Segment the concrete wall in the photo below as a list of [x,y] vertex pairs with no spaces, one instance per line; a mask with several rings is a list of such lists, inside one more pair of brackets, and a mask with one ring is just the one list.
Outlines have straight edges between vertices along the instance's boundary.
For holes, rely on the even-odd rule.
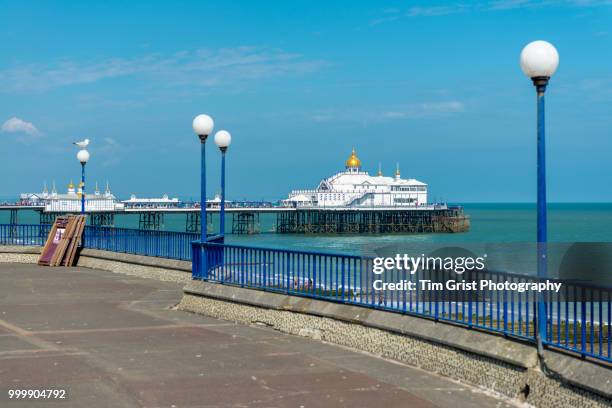
[[89,249],[83,249],[80,254],[77,265],[80,266],[109,271],[119,273],[164,281],[187,283],[191,281],[191,262],[119,253]]
[[10,246],[0,245],[0,263],[37,263],[41,251],[41,247],[35,246]]
[[287,333],[309,337],[361,350],[431,371],[523,401],[538,407],[612,407],[612,368],[550,351],[545,351],[545,363],[560,376],[554,379],[543,374],[534,345],[506,340],[502,337],[416,317],[317,300],[253,290],[205,282],[193,281],[185,287],[185,296],[179,305],[180,309],[247,324],[262,324]]
[[[102,270],[164,281],[187,283],[191,281],[191,262],[119,253],[89,249],[85,249],[80,252],[77,265]],[[12,246],[0,246],[0,262],[37,263],[42,247]]]

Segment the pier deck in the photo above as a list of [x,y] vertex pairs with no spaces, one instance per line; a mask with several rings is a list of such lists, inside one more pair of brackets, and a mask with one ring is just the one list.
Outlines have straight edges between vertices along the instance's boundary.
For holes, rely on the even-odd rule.
[[[452,207],[432,204],[432,205],[410,207],[406,206],[386,207],[299,207],[265,206],[252,207],[230,206],[225,211],[232,219],[232,232],[236,234],[251,234],[261,232],[259,220],[260,214],[269,214],[275,217],[275,232],[295,234],[382,234],[405,233],[448,233],[467,232],[470,227],[470,218],[464,214],[462,207]],[[201,226],[200,217],[200,208],[195,207],[179,208],[129,208],[112,211],[88,211],[89,225],[104,226],[114,226],[115,214],[133,214],[139,217],[139,229],[148,230],[158,230],[163,229],[165,214],[185,214],[185,232],[197,232]],[[57,215],[63,215],[65,212],[48,212],[38,208],[41,224],[51,224]],[[206,209],[209,215],[218,215],[221,210],[217,207]],[[17,218],[16,211],[13,207],[11,219]],[[213,222],[209,216],[208,223]]]

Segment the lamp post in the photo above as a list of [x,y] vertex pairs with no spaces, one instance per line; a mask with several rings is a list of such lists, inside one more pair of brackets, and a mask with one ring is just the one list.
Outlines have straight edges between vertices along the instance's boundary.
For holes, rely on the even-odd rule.
[[205,153],[205,143],[208,136],[212,132],[214,125],[213,119],[209,116],[204,114],[200,114],[193,119],[192,126],[195,133],[199,138],[201,145],[201,185],[200,210],[201,250],[200,254],[201,264],[201,277],[206,277],[207,273],[207,262],[204,249],[204,243],[207,242],[207,229],[206,206],[206,176]]
[[214,125],[213,119],[209,116],[204,114],[200,114],[194,118],[192,125],[194,131],[199,138],[201,145],[201,195],[200,199],[201,209],[201,242],[204,243],[207,239],[207,232],[206,228],[207,224],[206,213],[206,176],[205,153],[205,143],[208,136],[212,132]]
[[[542,40],[529,43],[523,49],[520,56],[520,66],[524,73],[532,80],[537,92],[537,253],[538,257],[537,270],[539,278],[545,278],[547,274],[547,213],[546,190],[545,143],[545,91],[550,78],[555,72],[559,63],[559,54],[553,45]],[[544,294],[538,293],[538,328],[537,332],[540,342],[546,338],[547,311],[544,301]]]
[[231,134],[224,130],[219,130],[215,135],[214,139],[215,143],[219,148],[221,152],[222,156],[221,165],[221,191],[220,214],[220,233],[224,238],[225,228],[225,155],[228,148],[231,143]]
[[84,215],[85,213],[85,166],[89,159],[90,155],[88,151],[82,148],[77,154],[77,158],[80,163],[82,168],[81,177],[81,214]]

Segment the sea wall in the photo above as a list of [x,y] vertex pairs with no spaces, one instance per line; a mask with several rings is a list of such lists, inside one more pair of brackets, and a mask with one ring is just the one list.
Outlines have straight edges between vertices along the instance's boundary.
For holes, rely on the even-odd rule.
[[[83,249],[79,254],[77,266],[87,267],[102,270],[164,281],[187,283],[191,280],[191,262],[120,253],[90,249]],[[18,246],[0,246],[0,263],[37,263],[42,247]]]
[[0,245],[0,263],[37,263],[40,253],[42,248],[38,246],[16,246]]

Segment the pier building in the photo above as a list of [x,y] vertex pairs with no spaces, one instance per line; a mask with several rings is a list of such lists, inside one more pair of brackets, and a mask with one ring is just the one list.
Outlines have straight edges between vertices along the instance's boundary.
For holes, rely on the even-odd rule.
[[362,170],[361,163],[354,149],[345,163],[345,170],[322,180],[316,188],[311,190],[293,190],[286,199],[282,201],[282,205],[299,208],[314,208],[341,207],[347,208],[380,207],[417,207],[427,205],[428,194],[427,184],[412,178],[405,179],[401,177],[398,165],[394,177],[384,176],[379,168],[377,176],[372,176],[366,171]]
[[[20,201],[25,204],[39,205],[44,207],[44,212],[61,213],[77,213],[81,211],[81,198],[83,194],[81,182],[76,186],[71,180],[67,187],[66,193],[58,193],[54,182],[50,192],[45,184],[42,193],[24,193],[20,194]],[[85,208],[86,212],[111,212],[123,210],[124,206],[112,193],[108,184],[104,192],[101,193],[96,182],[94,194],[89,194],[85,193]]]
[[[346,161],[344,171],[323,179],[314,190],[293,190],[286,199],[276,203],[256,201],[226,201],[226,213],[231,216],[231,231],[235,234],[255,234],[261,232],[260,214],[270,214],[273,218],[271,230],[280,234],[377,234],[410,233],[461,232],[470,230],[470,220],[461,207],[428,203],[428,184],[413,178],[402,178],[398,167],[393,177],[383,176],[381,169],[374,177],[364,170],[354,149]],[[96,187],[95,194],[86,196],[86,212],[90,213],[88,220],[89,225],[114,226],[114,215],[120,213],[138,214],[138,224],[140,230],[160,230],[164,228],[164,217],[166,213],[185,214],[185,231],[195,233],[201,230],[200,203],[186,203],[164,194],[161,198],[139,198],[133,195],[128,200],[118,201],[108,188],[102,195]],[[57,214],[80,212],[80,191],[71,182],[67,194],[58,194],[54,188],[50,194],[45,187],[43,193],[22,194],[20,205],[40,212],[41,223],[51,223]],[[208,229],[213,230],[212,215],[219,214],[221,199],[217,194],[213,199],[206,200]],[[6,209],[11,211],[11,224],[17,224],[17,207],[8,205]]]
[[130,199],[122,201],[126,208],[133,208],[131,209],[140,208],[176,208],[181,205],[181,201],[177,198],[171,198],[166,194],[159,198],[138,198],[133,193],[130,198]]

